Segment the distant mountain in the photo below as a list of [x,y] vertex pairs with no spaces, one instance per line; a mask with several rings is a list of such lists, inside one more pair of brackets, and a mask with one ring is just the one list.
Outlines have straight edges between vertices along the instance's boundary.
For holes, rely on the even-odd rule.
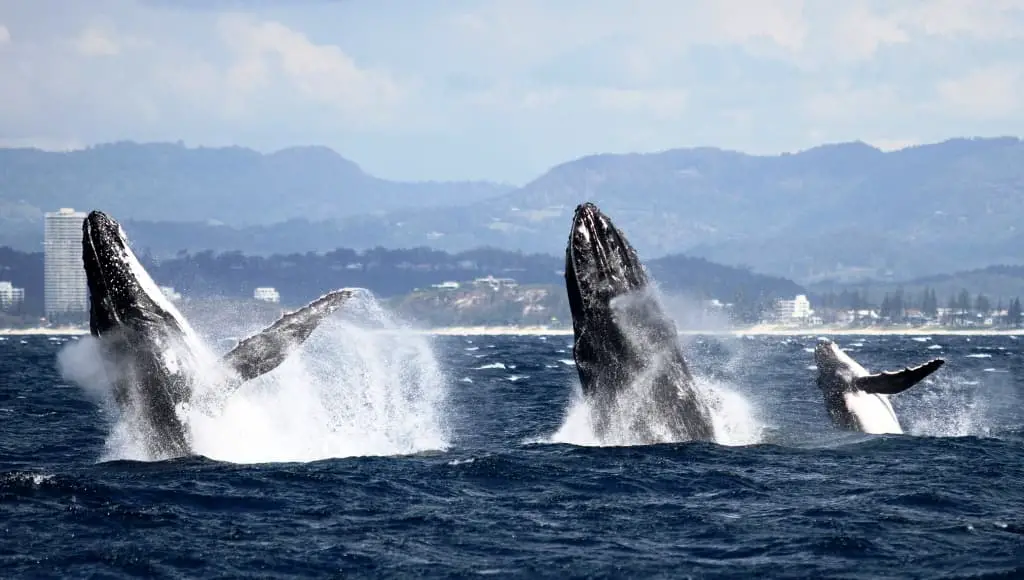
[[425,243],[450,250],[480,243],[529,251],[555,251],[564,246],[570,214],[579,201],[593,200],[614,218],[646,258],[682,251],[727,264],[752,266],[759,270],[806,281],[835,276],[921,275],[999,263],[1022,263],[1024,203],[1024,144],[1016,138],[958,139],[886,153],[862,143],[828,145],[795,154],[756,156],[710,148],[672,150],[656,154],[596,155],[561,165],[517,191],[460,208],[394,212],[386,216],[350,218],[343,222],[375,236],[363,243],[386,245]]
[[596,202],[625,230],[645,260],[678,252],[810,283],[827,279],[907,278],[992,265],[1024,263],[1024,144],[1018,138],[958,139],[886,153],[860,142],[823,146],[793,154],[758,156],[712,148],[679,149],[650,154],[594,155],[559,165],[525,186],[514,190],[491,184],[396,184],[365,175],[358,167],[323,148],[300,148],[264,155],[245,149],[187,149],[174,145],[115,144],[66,155],[23,150],[0,152],[0,244],[38,248],[25,242],[28,223],[36,244],[41,234],[39,208],[101,206],[132,226],[133,240],[158,255],[173,256],[178,250],[236,250],[252,253],[323,251],[340,246],[355,248],[427,246],[452,252],[483,246],[555,254],[564,251],[571,211],[584,199]]
[[292,219],[331,220],[344,217],[432,206],[460,206],[513,190],[511,186],[482,182],[439,182],[405,183],[389,181],[366,174],[356,164],[323,147],[295,147],[267,154],[244,148],[187,148],[180,144],[124,142],[94,146],[84,150],[58,153],[29,149],[0,149],[0,244],[27,249],[37,248],[42,236],[42,213],[66,206],[82,210],[104,209],[122,221],[195,222],[202,224],[225,224],[230,227],[262,226]]

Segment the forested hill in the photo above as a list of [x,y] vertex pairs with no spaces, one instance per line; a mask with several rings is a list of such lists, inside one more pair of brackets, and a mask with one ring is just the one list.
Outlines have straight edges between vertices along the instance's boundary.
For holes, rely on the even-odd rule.
[[[185,296],[206,297],[251,298],[255,287],[272,286],[279,290],[284,304],[292,306],[301,305],[331,289],[347,286],[368,288],[380,297],[394,297],[446,281],[465,282],[489,276],[514,279],[517,283],[564,286],[564,259],[544,254],[528,254],[485,248],[452,254],[424,248],[390,250],[378,248],[360,252],[349,249],[339,249],[322,254],[315,253],[263,256],[247,256],[237,252],[216,254],[210,251],[193,254],[183,253],[172,259],[154,260],[145,255],[141,258],[158,284],[173,287]],[[648,262],[648,267],[664,291],[700,298],[715,298],[754,304],[780,297],[790,297],[803,290],[792,281],[684,256],[668,256]],[[0,247],[0,280],[8,279],[26,290],[27,305],[35,312],[42,312],[42,253],[27,254]]]

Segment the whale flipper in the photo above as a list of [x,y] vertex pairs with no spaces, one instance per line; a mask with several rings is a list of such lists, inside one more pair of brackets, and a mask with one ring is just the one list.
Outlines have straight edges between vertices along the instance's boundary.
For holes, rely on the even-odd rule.
[[909,367],[899,371],[882,372],[857,378],[855,382],[856,388],[872,394],[894,395],[902,392],[910,388],[941,367],[944,363],[944,359],[937,358],[915,367]]
[[250,380],[271,371],[282,363],[294,348],[302,344],[325,318],[339,308],[358,291],[354,289],[342,289],[328,293],[313,301],[301,309],[286,314],[266,329],[245,339],[223,356],[222,361],[237,372],[242,382]]

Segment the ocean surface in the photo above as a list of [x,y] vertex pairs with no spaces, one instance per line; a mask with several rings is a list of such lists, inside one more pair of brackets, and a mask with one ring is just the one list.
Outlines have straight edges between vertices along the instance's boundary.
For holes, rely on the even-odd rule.
[[236,393],[220,415],[191,418],[198,457],[148,462],[106,402],[90,355],[89,338],[7,337],[0,345],[0,577],[350,577],[845,578],[1022,578],[1024,572],[1024,341],[1011,336],[837,336],[838,343],[869,370],[896,369],[942,355],[948,363],[927,381],[892,399],[907,435],[875,436],[833,430],[814,383],[814,337],[681,336],[695,372],[715,404],[719,442],[651,445],[606,445],[593,438],[576,398],[578,385],[569,336],[420,336],[393,327],[371,331],[341,322],[314,335],[303,354]]

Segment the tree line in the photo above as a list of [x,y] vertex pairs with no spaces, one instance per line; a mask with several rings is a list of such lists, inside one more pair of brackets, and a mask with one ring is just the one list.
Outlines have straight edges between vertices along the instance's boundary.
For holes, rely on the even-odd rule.
[[993,317],[995,325],[1019,328],[1024,325],[1024,317],[1019,296],[1004,300],[1001,296],[995,299],[981,292],[973,296],[965,289],[949,296],[942,307],[935,290],[926,287],[919,293],[909,294],[900,289],[884,293],[880,300],[872,300],[866,290],[844,290],[840,292],[829,292],[813,298],[817,309],[826,313],[844,310],[876,310],[882,320],[897,323],[907,322],[917,318],[936,320],[948,325],[963,326],[982,318]]
[[[514,279],[518,284],[564,286],[564,259],[549,255],[485,248],[453,253],[422,247],[406,249],[387,249],[379,247],[362,251],[343,248],[324,253],[315,252],[252,256],[237,252],[180,252],[171,259],[159,259],[144,252],[139,257],[158,285],[172,287],[185,296],[197,297],[252,298],[255,287],[270,286],[277,289],[287,306],[301,305],[333,289],[346,286],[367,288],[382,298],[392,298],[447,281],[463,282],[488,276]],[[753,273],[747,269],[721,265],[702,259],[675,255],[648,261],[649,270],[664,291],[702,298],[713,298],[732,303],[741,320],[754,320],[778,298],[789,298],[805,290],[788,279]],[[9,280],[26,291],[25,311],[40,316],[43,311],[43,253],[22,253],[0,246],[0,280]]]

